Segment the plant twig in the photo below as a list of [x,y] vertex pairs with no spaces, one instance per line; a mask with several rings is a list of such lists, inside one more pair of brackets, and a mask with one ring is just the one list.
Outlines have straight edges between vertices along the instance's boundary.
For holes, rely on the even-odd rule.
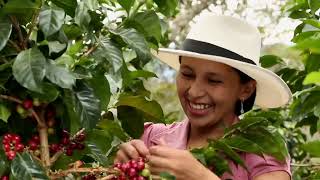
[[63,153],[63,151],[61,150],[57,152],[51,157],[50,162],[51,164],[55,164],[53,163],[58,160],[58,159]]
[[27,47],[27,43],[34,28],[37,24],[37,20],[39,16],[40,10],[39,8],[33,15],[31,22],[31,23],[28,34],[27,35],[23,42],[25,47]]
[[18,36],[20,44],[20,48],[21,46],[24,51],[26,48],[24,44],[24,39],[22,34],[21,29],[19,25],[19,23],[16,17],[14,16],[10,16],[10,19],[13,25],[18,32]]
[[300,163],[302,164],[298,163],[291,163],[291,166],[298,167],[313,167],[320,168],[320,164],[306,164]]
[[89,50],[82,55],[84,56],[89,56],[92,52],[96,50],[98,46],[96,45],[94,45],[88,49]]
[[23,102],[23,101],[15,97],[6,95],[0,95],[0,98],[3,99],[4,99],[15,102],[19,104],[22,104]]
[[22,51],[20,47],[13,41],[9,39],[8,41],[11,46],[15,48],[17,52],[21,52]]
[[114,175],[119,174],[119,171],[112,168],[105,168],[101,167],[95,168],[89,168],[83,167],[85,168],[73,168],[65,170],[57,171],[58,172],[53,172],[50,178],[55,179],[57,179],[69,175],[67,174],[76,173],[108,173]]

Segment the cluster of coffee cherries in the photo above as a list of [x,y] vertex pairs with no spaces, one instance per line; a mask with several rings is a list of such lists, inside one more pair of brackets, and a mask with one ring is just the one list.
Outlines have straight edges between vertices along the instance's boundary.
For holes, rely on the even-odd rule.
[[0,180],[9,180],[9,176],[7,175],[5,175],[1,177]]
[[121,173],[117,176],[112,179],[115,180],[147,180],[150,175],[150,170],[149,170],[145,161],[142,157],[139,157],[138,160],[131,160],[125,163],[118,163],[114,164],[114,166],[115,168],[120,170]]
[[35,156],[39,157],[40,155],[40,137],[37,135],[33,135],[29,141],[28,142],[29,150],[31,150]]
[[63,149],[66,155],[68,156],[72,156],[75,149],[76,150],[82,150],[86,147],[85,146],[83,143],[86,137],[85,133],[83,132],[77,134],[73,137],[71,139],[69,131],[63,130],[62,133],[62,137],[59,144],[51,144],[50,147],[50,151],[51,153],[55,153]]
[[21,105],[19,103],[16,107],[16,111],[24,118],[28,117],[26,116],[31,116],[31,112],[29,110],[35,106],[40,106],[41,104],[39,100],[39,99],[36,98],[32,100],[31,99],[27,99],[23,101]]
[[18,152],[22,152],[24,150],[24,146],[21,142],[21,137],[19,135],[12,133],[8,133],[4,135],[2,140],[3,148],[8,159],[8,160],[12,160],[16,157],[16,153]]

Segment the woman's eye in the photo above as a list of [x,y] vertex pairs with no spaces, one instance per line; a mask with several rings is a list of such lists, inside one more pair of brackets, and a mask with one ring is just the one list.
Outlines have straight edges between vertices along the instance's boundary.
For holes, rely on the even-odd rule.
[[223,82],[219,80],[209,79],[208,78],[208,82],[210,83],[219,84],[217,83],[221,83]]
[[185,77],[189,78],[193,78],[195,76],[193,74],[189,73],[185,73],[181,72],[181,74]]

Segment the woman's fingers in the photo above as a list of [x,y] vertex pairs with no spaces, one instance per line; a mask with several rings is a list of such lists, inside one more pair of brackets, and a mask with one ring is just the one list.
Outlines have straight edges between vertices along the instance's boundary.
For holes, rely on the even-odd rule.
[[137,159],[139,157],[139,153],[135,147],[130,143],[132,142],[128,142],[128,143],[121,144],[120,146],[120,150],[121,150],[125,153],[128,158],[129,156],[129,159]]
[[119,163],[120,162],[121,163],[129,161],[129,157],[123,152],[125,151],[119,150],[118,151],[116,154],[116,156],[114,160],[114,163]]
[[139,140],[132,140],[131,143],[133,147],[135,147],[138,152],[140,156],[147,157],[145,156],[149,155],[149,151],[147,147],[146,146],[143,141]]

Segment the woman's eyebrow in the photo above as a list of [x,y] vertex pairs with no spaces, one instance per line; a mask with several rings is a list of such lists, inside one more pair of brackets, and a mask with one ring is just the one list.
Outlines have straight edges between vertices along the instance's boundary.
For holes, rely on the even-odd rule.
[[193,69],[189,66],[184,64],[182,64],[180,68],[186,68],[191,70]]

